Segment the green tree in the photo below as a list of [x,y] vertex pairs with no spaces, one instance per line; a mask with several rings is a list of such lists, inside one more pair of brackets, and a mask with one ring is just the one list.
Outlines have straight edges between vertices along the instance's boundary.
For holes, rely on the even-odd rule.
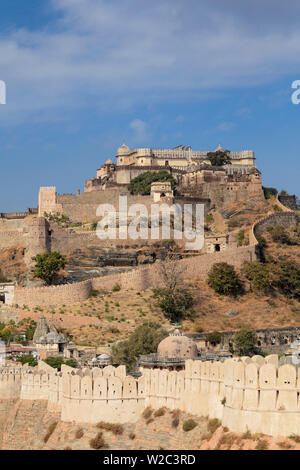
[[48,357],[43,361],[45,362],[50,366],[57,369],[59,372],[61,369],[61,367],[64,362],[64,359],[61,357]]
[[54,251],[55,252],[49,253],[39,254],[31,259],[36,262],[34,273],[34,278],[39,278],[43,280],[48,284],[52,284],[61,269],[64,269],[67,263],[65,257],[58,252]]
[[175,189],[176,183],[175,178],[171,175],[169,171],[165,170],[159,170],[161,171],[155,172],[148,171],[132,179],[128,187],[129,190],[132,195],[137,194],[146,195],[150,195],[151,189],[151,184],[154,182],[170,182],[173,190]]
[[33,338],[34,333],[36,328],[32,326],[28,326],[30,327],[27,327],[26,332],[25,330],[26,340],[31,341]]
[[191,311],[193,304],[193,297],[189,290],[184,285],[182,275],[185,268],[182,268],[176,259],[171,256],[165,260],[161,261],[158,269],[159,277],[163,286],[158,288],[153,288],[153,296],[156,301],[156,306],[160,308],[165,316],[167,318],[172,322],[177,322],[186,317],[191,317]]
[[275,196],[279,193],[278,192],[276,188],[268,187],[263,187],[263,190],[265,199],[270,199],[270,198]]
[[259,261],[249,262],[245,261],[242,267],[242,272],[245,276],[250,282],[250,290],[256,293],[263,292],[265,293],[269,291],[271,287],[270,270],[269,264],[263,263]]
[[212,166],[222,166],[227,164],[231,164],[230,156],[230,152],[229,150],[225,150],[221,149],[223,150],[217,150],[213,152],[208,152],[207,156],[210,161]]
[[207,281],[208,285],[218,293],[224,295],[235,296],[243,292],[243,288],[242,283],[240,279],[233,266],[224,262],[219,263],[215,263],[209,271]]
[[167,336],[167,332],[159,324],[152,322],[146,322],[139,326],[132,332],[127,340],[118,342],[112,346],[112,355],[111,359],[113,364],[120,365],[122,364],[127,366],[130,371],[140,355],[153,353],[157,351],[158,344]]
[[252,355],[257,353],[257,336],[255,331],[251,329],[245,328],[243,328],[235,334],[234,339],[234,344],[240,355]]
[[273,278],[272,282],[274,286],[278,288],[282,293],[288,297],[300,298],[300,265],[292,261],[286,261],[274,265],[272,270]]
[[221,343],[222,339],[222,334],[219,332],[215,331],[213,332],[208,334],[207,339],[207,340],[211,345],[216,346],[216,345]]
[[17,358],[17,362],[20,362],[22,365],[27,364],[30,366],[34,367],[37,366],[38,363],[37,362],[31,354],[29,354],[27,355],[18,356]]

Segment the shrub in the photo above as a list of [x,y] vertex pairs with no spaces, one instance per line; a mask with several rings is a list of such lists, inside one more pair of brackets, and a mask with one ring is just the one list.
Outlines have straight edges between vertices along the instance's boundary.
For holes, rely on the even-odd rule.
[[250,287],[252,291],[256,293],[261,292],[266,292],[270,290],[271,284],[269,268],[269,265],[258,261],[251,262],[245,261],[242,267],[242,272],[245,276],[250,282]]
[[262,439],[259,439],[255,448],[257,450],[267,450],[269,446],[267,441]]
[[132,440],[134,440],[136,437],[135,433],[131,433],[127,436]]
[[48,428],[47,432],[44,438],[44,443],[47,443],[49,439],[53,433],[58,423],[59,422],[54,422],[50,424]]
[[289,440],[290,439],[297,443],[300,443],[300,436],[295,434],[293,434],[289,436]]
[[270,199],[273,195],[273,197],[277,195],[278,193],[277,189],[276,188],[268,187],[263,187],[263,188],[265,199]]
[[283,449],[287,450],[292,448],[292,445],[287,441],[281,441],[277,443],[278,446]]
[[92,288],[89,294],[90,299],[91,298],[93,297],[97,297],[99,294],[99,290],[93,289]]
[[151,407],[149,406],[143,411],[142,415],[144,419],[149,419],[151,416],[153,411]]
[[165,415],[166,410],[164,409],[166,408],[162,407],[160,408],[154,412],[154,417],[159,417]]
[[98,423],[97,424],[97,428],[112,432],[115,435],[122,435],[124,430],[123,426],[120,424],[110,423],[104,422],[100,422]]
[[154,419],[152,418],[148,418],[150,419],[146,420],[146,425],[148,425],[152,423],[153,421],[154,423]]
[[187,432],[193,429],[197,426],[197,424],[193,419],[189,419],[185,421],[184,422],[182,427],[185,432]]
[[108,447],[103,437],[103,433],[102,432],[98,432],[98,434],[94,438],[90,440],[90,447],[95,450],[108,448]]
[[238,245],[241,246],[243,245],[245,238],[245,234],[244,230],[240,230],[238,233]]
[[270,231],[271,237],[274,242],[281,244],[292,245],[296,245],[297,241],[290,237],[287,231],[281,226],[275,226],[277,227],[272,227]]
[[207,426],[208,431],[212,434],[221,426],[221,423],[219,419],[215,418],[210,420],[209,419]]
[[215,263],[212,267],[209,272],[207,281],[208,285],[218,293],[224,295],[235,296],[242,293],[242,283],[240,279],[233,266],[224,262],[219,263]]
[[76,439],[80,439],[82,436],[83,438],[84,432],[82,428],[80,428],[76,430],[75,437]]
[[300,266],[296,263],[292,261],[285,261],[287,262],[282,262],[274,266],[273,271],[273,285],[280,289],[283,294],[289,297],[300,297]]
[[113,286],[112,291],[115,292],[120,291],[121,290],[121,286],[117,283]]

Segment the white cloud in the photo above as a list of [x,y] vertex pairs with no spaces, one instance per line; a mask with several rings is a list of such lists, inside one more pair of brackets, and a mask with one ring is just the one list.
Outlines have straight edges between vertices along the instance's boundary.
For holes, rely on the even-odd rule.
[[[0,37],[0,78],[7,82],[7,104],[5,110],[0,112],[0,124],[5,125],[30,120],[67,119],[74,109],[91,106],[113,112],[131,107],[136,103],[145,105],[152,100],[174,100],[184,94],[192,96],[223,89],[227,87],[243,87],[271,82],[288,73],[297,73],[300,50],[300,31],[294,19],[297,15],[295,9],[288,17],[277,0],[273,0],[271,13],[275,27],[271,27],[266,13],[262,12],[258,2],[253,1],[253,10],[256,14],[251,22],[251,15],[246,7],[242,9],[241,2],[231,1],[226,9],[220,0],[189,1],[179,0],[155,0],[148,2],[141,0],[116,1],[100,0],[51,0],[52,7],[63,15],[57,21],[55,30],[45,27],[39,31],[17,30]],[[293,0],[289,1],[299,13],[300,6]],[[285,19],[281,25],[280,16]]]
[[133,131],[133,137],[134,141],[138,143],[141,142],[145,141],[148,137],[147,128],[147,123],[139,119],[135,119],[130,122],[129,126]]

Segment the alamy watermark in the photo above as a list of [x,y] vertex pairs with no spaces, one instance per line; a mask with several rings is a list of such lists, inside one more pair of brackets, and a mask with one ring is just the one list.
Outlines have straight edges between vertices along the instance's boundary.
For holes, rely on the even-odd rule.
[[0,80],[0,104],[6,104],[6,83],[4,81]]
[[199,251],[204,245],[204,204],[184,204],[183,207],[177,203],[171,205],[155,203],[151,204],[150,212],[145,204],[132,204],[128,206],[127,196],[119,196],[119,202],[118,213],[113,204],[100,204],[97,209],[96,215],[103,218],[97,223],[96,234],[102,240],[115,239],[123,240],[130,239],[134,240],[141,239],[145,240],[149,239],[154,240],[184,240],[186,250]]

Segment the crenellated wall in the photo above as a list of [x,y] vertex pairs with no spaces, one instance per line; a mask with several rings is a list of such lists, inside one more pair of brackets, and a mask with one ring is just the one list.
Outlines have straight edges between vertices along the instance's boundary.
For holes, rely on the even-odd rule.
[[0,372],[0,399],[47,400],[49,411],[60,411],[62,421],[88,422],[93,423],[101,421],[120,423],[136,422],[146,407],[177,409],[197,415],[218,419],[233,432],[251,431],[276,436],[287,436],[300,433],[300,369],[291,364],[278,365],[278,356],[270,355],[265,358],[259,356],[228,359],[224,363],[198,360],[187,360],[185,370],[179,372],[155,369],[145,369],[139,379],[126,375],[125,366],[87,369],[73,369],[64,365],[60,373],[41,362],[36,370],[28,367],[1,367]]

